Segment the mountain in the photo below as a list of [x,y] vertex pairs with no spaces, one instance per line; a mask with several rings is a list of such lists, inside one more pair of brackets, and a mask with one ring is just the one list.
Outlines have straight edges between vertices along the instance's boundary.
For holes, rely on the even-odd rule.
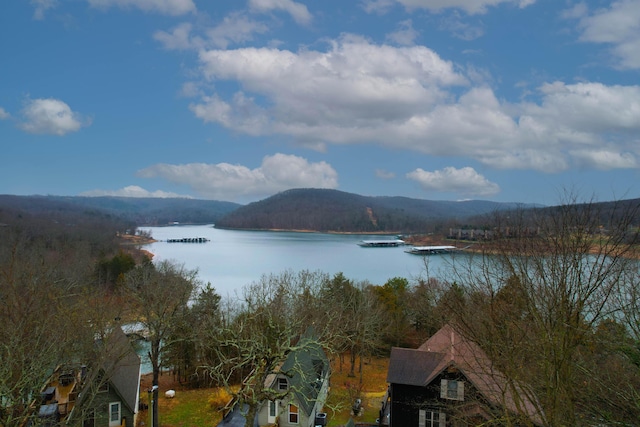
[[294,189],[279,193],[266,199],[243,206],[231,212],[215,223],[217,228],[307,230],[341,232],[375,232],[402,233],[430,230],[446,221],[459,220],[500,210],[515,208],[517,204],[482,201],[435,201],[398,197],[371,197],[327,189]]
[[26,196],[0,195],[0,209],[12,209],[32,213],[47,213],[58,216],[83,211],[90,211],[104,215],[108,215],[121,218],[139,225],[164,225],[176,222],[201,224],[214,223],[220,218],[241,206],[235,203],[220,201],[179,198],[141,198],[119,197],[77,197],[55,196]]

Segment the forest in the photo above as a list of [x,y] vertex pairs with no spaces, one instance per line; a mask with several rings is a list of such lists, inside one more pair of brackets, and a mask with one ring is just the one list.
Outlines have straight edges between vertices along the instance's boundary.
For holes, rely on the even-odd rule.
[[[317,342],[357,380],[362,371],[357,364],[371,355],[387,356],[393,346],[415,348],[444,324],[454,324],[464,335],[478,344],[517,387],[517,392],[538,404],[545,425],[634,425],[640,417],[640,279],[638,243],[638,203],[595,203],[575,198],[548,210],[495,212],[483,219],[496,231],[510,229],[509,236],[495,238],[485,252],[469,258],[469,265],[458,267],[449,278],[426,276],[415,283],[398,276],[379,286],[317,271],[288,271],[264,276],[244,288],[239,299],[223,300],[211,285],[200,282],[196,272],[170,262],[154,263],[131,247],[120,246],[119,234],[135,231],[135,224],[120,217],[85,209],[27,211],[15,208],[0,208],[0,353],[1,426],[22,426],[27,421],[38,422],[30,408],[30,399],[37,394],[54,366],[74,358],[94,362],[102,357],[94,338],[118,322],[142,322],[148,330],[155,384],[161,368],[171,368],[183,384],[192,387],[225,387],[235,402],[254,409],[274,392],[264,387],[266,377],[276,372],[289,351],[300,344],[299,337],[313,325]],[[516,230],[540,230],[534,235]]]
[[226,215],[217,222],[216,226],[222,228],[308,230],[328,232],[394,233],[427,232],[441,231],[444,225],[496,211],[516,208],[517,204],[482,201],[466,201],[460,202],[424,200],[401,197],[368,197],[334,190],[320,189],[293,189],[277,194],[266,199],[243,206]]

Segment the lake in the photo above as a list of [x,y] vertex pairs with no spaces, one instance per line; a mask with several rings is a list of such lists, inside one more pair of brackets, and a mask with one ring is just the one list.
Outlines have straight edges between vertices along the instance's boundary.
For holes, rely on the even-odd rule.
[[[161,227],[139,227],[145,231],[149,231],[156,242],[143,247],[154,254],[154,261],[171,260],[183,265],[189,269],[197,269],[199,278],[204,283],[210,282],[219,295],[232,297],[244,286],[256,281],[264,274],[277,274],[286,270],[299,271],[304,270],[319,271],[332,275],[341,272],[353,282],[367,281],[375,285],[382,285],[389,279],[395,277],[406,277],[410,282],[427,276],[427,268],[432,276],[436,276],[437,271],[448,266],[451,259],[447,254],[425,257],[405,253],[406,247],[363,248],[357,245],[363,239],[395,238],[395,235],[386,236],[363,234],[340,234],[268,231],[253,231],[217,229],[210,225],[185,225]],[[203,243],[168,243],[168,239],[190,238],[203,237],[210,241]],[[429,267],[424,266],[426,259]]]

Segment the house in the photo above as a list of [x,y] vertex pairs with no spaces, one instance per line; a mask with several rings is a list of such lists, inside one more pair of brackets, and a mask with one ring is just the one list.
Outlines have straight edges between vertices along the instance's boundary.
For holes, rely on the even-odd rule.
[[445,325],[418,349],[392,348],[387,378],[389,386],[387,399],[381,411],[382,425],[387,423],[391,427],[439,427],[463,425],[486,425],[492,421],[502,425],[542,425],[542,419],[535,405],[529,396],[522,392],[522,388],[507,381],[506,377],[496,370],[489,359],[479,346],[461,335],[451,325]]
[[283,427],[293,426],[300,427],[326,426],[326,414],[321,412],[328,393],[329,371],[330,365],[325,353],[320,344],[316,341],[303,337],[297,349],[290,352],[277,374],[271,376],[267,379],[268,387],[280,393],[289,391],[283,399],[265,402],[258,410],[257,417],[259,426],[278,424],[276,425]]
[[[284,362],[276,369],[276,373],[269,375],[265,381],[265,388],[273,391],[272,395],[281,397],[279,399],[263,401],[257,409],[253,426],[306,427],[326,426],[326,415],[322,410],[327,397],[330,371],[330,363],[321,345],[313,338],[313,334],[308,331],[288,354]],[[245,423],[245,417],[248,412],[248,406],[235,405],[217,426],[224,427],[243,427]]]
[[122,329],[118,327],[108,333],[97,345],[103,347],[104,351],[97,352],[105,357],[88,365],[68,364],[57,367],[42,391],[38,403],[37,401],[39,424],[55,426],[76,425],[80,424],[84,427],[116,427],[135,426],[138,407],[141,361]]

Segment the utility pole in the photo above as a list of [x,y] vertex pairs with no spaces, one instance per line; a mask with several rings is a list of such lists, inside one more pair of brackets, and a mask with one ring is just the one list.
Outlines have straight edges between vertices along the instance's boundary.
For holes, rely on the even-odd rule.
[[150,404],[151,418],[151,427],[159,427],[158,422],[158,385],[153,385],[151,389],[148,390],[149,397],[151,405]]

